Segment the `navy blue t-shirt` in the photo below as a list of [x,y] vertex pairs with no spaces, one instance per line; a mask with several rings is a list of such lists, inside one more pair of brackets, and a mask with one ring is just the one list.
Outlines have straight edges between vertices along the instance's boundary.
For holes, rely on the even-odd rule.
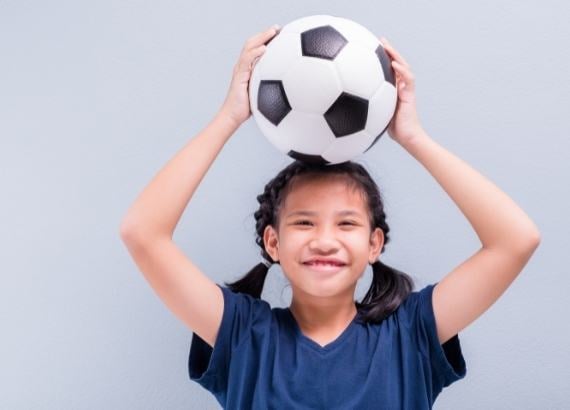
[[410,294],[394,312],[378,324],[366,324],[359,320],[358,314],[339,337],[323,347],[303,334],[289,308],[271,308],[268,302],[242,293],[236,293],[218,284],[222,290],[224,299],[223,319],[213,348],[194,332],[189,355],[189,379],[198,383],[213,394],[224,409],[343,409],[405,409],[416,410],[431,409],[436,398],[443,388],[466,376],[466,366],[457,334],[441,346],[438,339],[432,304],[433,284]]

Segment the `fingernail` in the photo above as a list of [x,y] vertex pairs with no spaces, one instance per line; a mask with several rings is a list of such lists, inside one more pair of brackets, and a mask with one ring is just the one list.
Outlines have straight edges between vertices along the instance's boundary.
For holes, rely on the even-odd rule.
[[277,24],[275,24],[271,27],[275,30],[278,31],[280,28],[281,27]]

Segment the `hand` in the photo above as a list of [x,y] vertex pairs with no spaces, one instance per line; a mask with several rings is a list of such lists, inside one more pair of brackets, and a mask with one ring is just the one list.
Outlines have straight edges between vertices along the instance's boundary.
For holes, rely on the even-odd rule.
[[251,116],[250,104],[248,90],[249,82],[254,65],[257,60],[266,51],[266,43],[278,33],[279,27],[275,25],[265,31],[257,34],[249,38],[246,42],[243,48],[240,56],[233,70],[233,75],[228,93],[220,111],[234,122],[236,126],[239,126]]
[[385,49],[392,61],[392,65],[396,75],[397,103],[394,115],[388,127],[388,132],[391,138],[402,145],[408,142],[413,138],[421,133],[423,130],[418,118],[416,108],[415,79],[410,66],[406,61],[390,44],[383,36],[380,40]]

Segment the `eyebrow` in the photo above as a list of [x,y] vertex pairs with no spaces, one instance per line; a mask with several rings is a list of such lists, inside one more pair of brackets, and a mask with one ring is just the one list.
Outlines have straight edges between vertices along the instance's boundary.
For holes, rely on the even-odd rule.
[[[317,212],[302,210],[300,211],[296,211],[289,214],[288,214],[286,218],[289,218],[293,216],[298,216],[302,215],[309,216],[313,216],[317,215]],[[354,215],[352,216],[362,217],[362,215],[360,212],[353,210],[343,210],[337,212],[337,215],[343,216]]]

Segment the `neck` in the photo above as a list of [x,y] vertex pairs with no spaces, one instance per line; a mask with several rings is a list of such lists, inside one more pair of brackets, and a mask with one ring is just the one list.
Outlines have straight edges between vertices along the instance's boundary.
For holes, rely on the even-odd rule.
[[310,300],[310,301],[293,298],[291,305],[289,308],[296,320],[299,326],[304,333],[324,333],[328,332],[335,333],[346,328],[354,318],[357,312],[356,306],[353,298],[346,300],[341,303],[337,300],[325,299],[318,301]]

